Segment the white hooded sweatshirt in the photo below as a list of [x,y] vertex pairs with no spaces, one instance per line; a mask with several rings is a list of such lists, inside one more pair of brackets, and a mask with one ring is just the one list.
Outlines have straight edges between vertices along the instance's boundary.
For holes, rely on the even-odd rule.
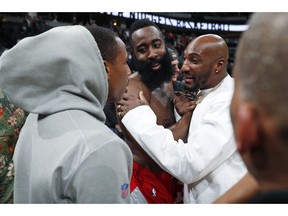
[[14,199],[15,203],[130,203],[130,181],[132,169],[132,155],[128,146],[104,124],[105,116],[103,110],[108,94],[108,87],[107,76],[101,55],[97,45],[92,35],[84,26],[67,26],[65,27],[57,27],[37,36],[23,39],[11,49],[3,53],[0,60],[0,86],[14,104],[30,113],[22,130],[16,146],[14,157],[15,167]]

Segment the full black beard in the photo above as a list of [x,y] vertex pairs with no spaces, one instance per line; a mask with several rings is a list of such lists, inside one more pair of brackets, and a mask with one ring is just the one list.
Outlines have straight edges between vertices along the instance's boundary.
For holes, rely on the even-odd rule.
[[[141,81],[151,90],[153,90],[160,86],[165,82],[166,82],[170,81],[173,75],[174,71],[174,70],[171,63],[172,59],[166,47],[166,54],[161,58],[160,59],[143,61],[141,60],[134,60],[135,65],[141,77]],[[152,63],[155,63],[153,62],[158,62],[162,65],[161,66],[158,70],[153,70],[152,67]]]

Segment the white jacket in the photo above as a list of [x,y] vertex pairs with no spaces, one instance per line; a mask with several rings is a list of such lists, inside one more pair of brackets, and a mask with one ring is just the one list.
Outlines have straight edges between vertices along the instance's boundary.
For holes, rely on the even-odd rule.
[[220,196],[246,174],[247,170],[240,156],[237,151],[233,134],[233,130],[230,118],[229,109],[234,87],[233,79],[228,75],[218,88],[207,95],[194,111],[189,130],[189,134],[187,144],[181,140],[175,141],[172,133],[169,129],[165,129],[161,126],[156,124],[156,116],[148,105],[138,107],[128,112],[121,121],[137,141],[150,156],[165,170],[184,183],[184,203],[211,203]]

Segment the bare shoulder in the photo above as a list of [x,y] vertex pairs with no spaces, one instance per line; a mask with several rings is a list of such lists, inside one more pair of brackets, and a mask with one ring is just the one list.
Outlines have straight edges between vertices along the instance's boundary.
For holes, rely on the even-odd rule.
[[140,91],[143,91],[145,97],[149,102],[151,99],[151,92],[147,87],[140,79],[140,78],[139,74],[135,73],[129,77],[129,83],[127,87],[128,94],[131,95],[136,95],[138,96]]

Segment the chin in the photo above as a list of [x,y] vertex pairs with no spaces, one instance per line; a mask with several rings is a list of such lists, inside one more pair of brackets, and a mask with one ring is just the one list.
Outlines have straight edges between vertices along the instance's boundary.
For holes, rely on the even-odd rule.
[[193,90],[197,87],[195,85],[191,84],[185,84],[185,89],[189,90]]
[[117,97],[119,98],[115,98],[110,101],[111,102],[116,103],[120,101],[121,101],[122,97]]

